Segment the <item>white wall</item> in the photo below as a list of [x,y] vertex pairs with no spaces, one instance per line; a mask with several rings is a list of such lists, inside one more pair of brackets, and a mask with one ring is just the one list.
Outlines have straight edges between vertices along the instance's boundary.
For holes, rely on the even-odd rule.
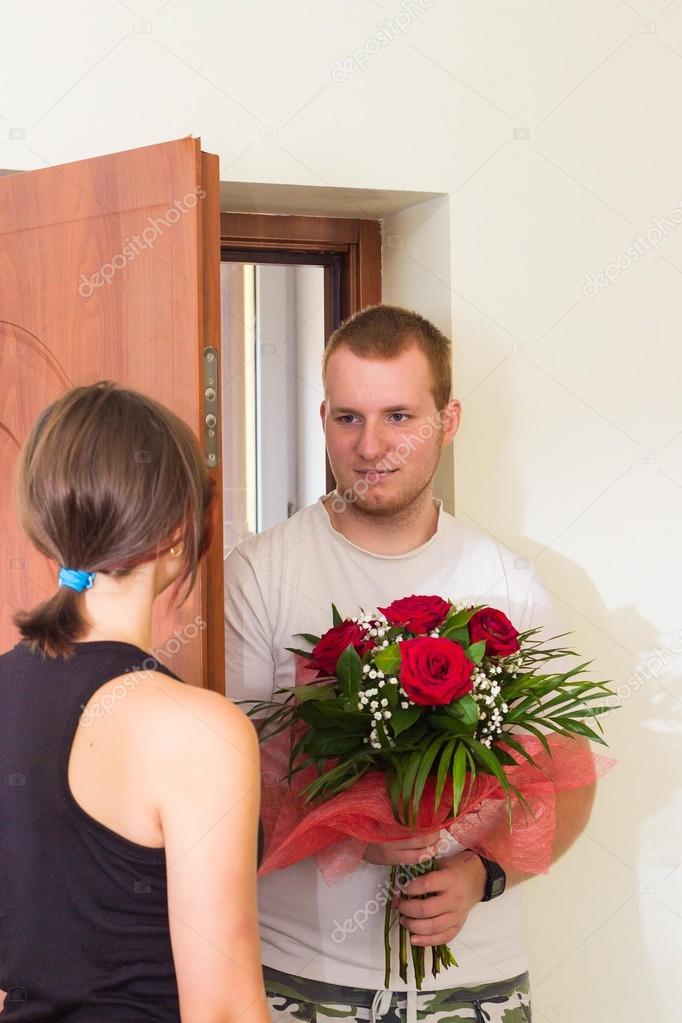
[[[505,4],[488,0],[332,0],[317,2],[171,0],[166,5],[44,1],[5,10],[0,51],[0,167],[28,169],[187,135],[201,135],[205,150],[220,153],[223,179],[447,192],[451,234],[449,259],[429,243],[429,220],[402,229],[401,274],[412,261],[409,294],[453,317],[457,392],[464,402],[464,423],[455,443],[457,514],[533,559],[598,674],[623,683],[624,708],[610,721],[609,736],[619,765],[604,782],[588,832],[551,875],[526,886],[537,1020],[541,1023],[672,1023],[680,1018],[678,973],[682,946],[682,853],[680,603],[677,586],[682,540],[682,426],[678,394],[682,357],[679,316],[682,236],[670,214],[680,206],[682,47],[682,3],[647,0],[514,0]],[[623,269],[608,286],[585,290],[586,276],[620,259]],[[634,234],[648,231],[637,260],[626,254]],[[658,239],[651,218],[668,218]]]

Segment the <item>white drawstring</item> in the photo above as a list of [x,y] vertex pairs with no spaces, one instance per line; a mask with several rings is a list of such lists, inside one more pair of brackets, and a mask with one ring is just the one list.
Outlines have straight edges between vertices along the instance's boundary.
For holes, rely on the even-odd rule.
[[371,1023],[376,1023],[387,1011],[391,1005],[393,991],[388,990],[378,990],[375,994],[371,1008]]
[[406,992],[406,1023],[417,1023],[417,992],[411,989]]
[[[376,991],[371,1008],[371,1023],[376,1023],[388,1010],[391,1006],[393,993],[390,989]],[[406,1012],[405,1023],[417,1023],[417,992],[411,989],[406,991]]]

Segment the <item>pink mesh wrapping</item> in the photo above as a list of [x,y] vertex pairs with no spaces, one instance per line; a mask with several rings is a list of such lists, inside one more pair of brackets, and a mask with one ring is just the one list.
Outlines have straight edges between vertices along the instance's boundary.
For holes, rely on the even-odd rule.
[[[452,782],[448,779],[438,810],[434,812],[435,778],[429,778],[423,791],[415,829],[399,824],[393,815],[384,772],[371,771],[347,790],[323,802],[305,805],[299,794],[304,787],[317,776],[313,768],[295,774],[290,789],[286,779],[291,737],[287,731],[264,743],[261,750],[262,789],[261,812],[265,838],[265,847],[259,877],[315,855],[320,872],[328,883],[348,877],[362,860],[368,843],[388,842],[406,838],[413,833],[427,833],[445,827],[461,846],[472,849],[510,869],[530,874],[544,873],[550,868],[556,824],[556,794],[591,784],[613,766],[614,761],[594,754],[588,745],[555,734],[548,737],[550,756],[536,737],[514,733],[538,766],[532,766],[519,754],[507,747],[516,764],[504,769],[508,781],[520,790],[530,807],[524,807],[512,796],[512,817],[510,829],[506,797],[499,782],[492,775],[479,775],[469,789],[468,777],[457,818],[444,824],[452,806]],[[299,665],[297,683],[308,681],[313,674]],[[328,760],[329,769],[339,761]]]
[[[265,743],[262,750],[262,791],[261,814],[265,836],[265,851],[259,874],[263,876],[316,854],[319,868],[328,884],[350,875],[362,860],[367,844],[402,839],[415,832],[431,832],[444,826],[462,846],[473,849],[507,868],[531,874],[546,872],[550,866],[556,823],[555,794],[588,785],[608,771],[614,762],[592,753],[589,748],[557,735],[547,739],[552,753],[549,757],[535,737],[516,735],[539,766],[535,769],[524,761],[506,769],[507,779],[521,790],[530,807],[530,813],[513,798],[511,830],[508,822],[506,798],[499,782],[491,775],[479,775],[464,796],[456,820],[443,824],[452,805],[452,784],[448,781],[437,813],[433,812],[435,780],[427,780],[414,830],[395,822],[383,772],[370,772],[348,790],[322,803],[306,806],[297,794],[316,776],[312,769],[295,775],[291,791],[285,781],[290,741],[281,735]],[[514,751],[508,750],[517,761],[521,759]]]

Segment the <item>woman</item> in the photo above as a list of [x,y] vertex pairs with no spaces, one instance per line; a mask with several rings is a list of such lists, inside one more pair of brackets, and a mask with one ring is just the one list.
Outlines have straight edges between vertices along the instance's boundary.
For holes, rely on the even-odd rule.
[[23,448],[17,473],[21,523],[38,550],[60,565],[58,588],[42,605],[14,616],[22,641],[0,657],[0,759],[4,776],[0,791],[0,986],[6,994],[2,1019],[35,1023],[113,1023],[157,1021],[266,1023],[269,1019],[262,985],[256,912],[256,864],[260,758],[255,730],[243,713],[222,696],[185,684],[150,654],[154,600],[171,585],[176,599],[184,582],[187,599],[211,536],[211,486],[195,439],[181,419],[147,396],[106,383],[72,389],[43,412]]

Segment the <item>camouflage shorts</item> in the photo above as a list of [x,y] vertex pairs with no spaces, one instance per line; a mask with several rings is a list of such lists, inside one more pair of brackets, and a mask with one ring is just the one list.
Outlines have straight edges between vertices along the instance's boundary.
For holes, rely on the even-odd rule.
[[[378,993],[372,990],[330,984],[289,975],[264,966],[265,989],[273,1023],[331,1023],[335,1020],[375,1023],[406,1023],[407,995],[396,991],[390,997],[390,1005],[384,1004],[377,1010]],[[466,988],[416,992],[416,1017],[419,1023],[531,1023],[530,992],[528,972],[508,980]]]

